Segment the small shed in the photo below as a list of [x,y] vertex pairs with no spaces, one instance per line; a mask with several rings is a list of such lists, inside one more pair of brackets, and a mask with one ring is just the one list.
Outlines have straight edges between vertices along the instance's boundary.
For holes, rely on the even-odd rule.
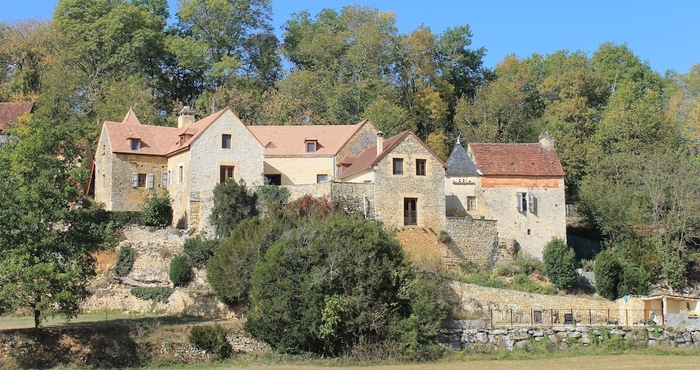
[[670,325],[675,327],[700,325],[700,297],[687,296],[662,293],[645,296],[626,296],[617,300],[620,310],[620,317],[624,324],[647,324],[654,323],[660,325]]

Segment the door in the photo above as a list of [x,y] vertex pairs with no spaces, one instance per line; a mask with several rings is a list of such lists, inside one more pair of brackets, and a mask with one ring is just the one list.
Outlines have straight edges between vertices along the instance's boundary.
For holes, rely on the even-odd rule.
[[417,198],[404,198],[404,225],[417,225]]

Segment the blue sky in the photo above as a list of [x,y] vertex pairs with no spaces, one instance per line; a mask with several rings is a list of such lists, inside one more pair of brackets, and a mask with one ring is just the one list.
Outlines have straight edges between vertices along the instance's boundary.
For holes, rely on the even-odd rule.
[[[422,24],[438,34],[447,28],[469,24],[473,35],[472,47],[484,46],[488,51],[484,61],[486,66],[492,68],[508,54],[527,57],[534,53],[549,54],[564,49],[592,53],[604,42],[625,43],[644,61],[648,61],[652,68],[662,74],[669,68],[685,74],[692,65],[700,63],[700,1],[684,0],[651,1],[645,0],[630,1],[600,0],[578,1],[560,0],[556,1],[438,0],[370,0],[364,1],[342,0],[273,0],[273,23],[277,30],[289,19],[291,13],[308,10],[314,15],[323,8],[339,9],[348,5],[367,5],[383,11],[393,11],[396,15],[400,33],[409,32]],[[50,18],[58,0],[2,0],[3,5],[0,11],[0,20],[5,21],[32,18]],[[177,0],[169,0],[174,14]]]

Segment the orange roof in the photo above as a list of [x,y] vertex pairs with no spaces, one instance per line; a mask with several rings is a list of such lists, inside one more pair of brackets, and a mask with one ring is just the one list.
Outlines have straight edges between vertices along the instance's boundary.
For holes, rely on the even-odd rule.
[[[178,128],[140,124],[138,120],[133,112],[128,113],[122,122],[104,122],[112,148],[112,151],[116,153],[124,153],[135,154],[168,156],[188,149],[191,143],[226,110],[222,110],[190,125],[186,128]],[[129,138],[139,138],[141,143],[138,151],[132,151]],[[185,142],[180,146],[180,135],[187,134]]]
[[[303,155],[336,154],[351,137],[355,133],[367,122],[366,120],[354,125],[309,125],[287,126],[247,126],[248,128],[259,141],[265,145],[265,155]],[[317,141],[317,150],[313,153],[306,153],[305,141]]]
[[[400,143],[405,138],[411,134],[420,143],[446,168],[446,165],[426,144],[411,131],[407,130],[391,138],[387,139],[383,142],[383,151],[378,154],[376,145],[366,149],[358,156],[352,164],[339,175],[340,179],[350,175],[371,167],[377,163]],[[351,157],[346,157],[342,160],[345,161],[350,160]]]
[[18,103],[0,103],[0,132],[9,128],[9,122],[16,122],[19,117],[23,115],[32,111],[34,103],[32,102],[22,102]]
[[483,176],[555,176],[557,177],[564,176],[563,168],[556,152],[553,148],[549,149],[545,148],[539,143],[519,144],[487,143],[469,143],[468,145],[472,154],[477,168],[481,171]]

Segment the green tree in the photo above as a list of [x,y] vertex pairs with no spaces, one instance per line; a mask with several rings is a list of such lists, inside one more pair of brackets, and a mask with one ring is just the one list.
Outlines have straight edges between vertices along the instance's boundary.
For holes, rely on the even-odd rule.
[[233,229],[243,220],[256,215],[256,195],[247,188],[243,179],[238,183],[229,178],[223,183],[217,184],[213,192],[213,201],[214,205],[210,216],[210,220],[215,229],[216,233],[219,237],[228,237]]
[[13,138],[0,151],[0,216],[4,222],[0,232],[0,252],[3,257],[0,263],[0,313],[8,313],[25,307],[32,310],[36,328],[48,316],[59,314],[68,318],[73,317],[80,311],[80,303],[89,294],[87,290],[88,280],[94,273],[94,260],[90,254],[100,247],[104,236],[94,232],[100,228],[92,223],[89,212],[75,206],[80,204],[83,191],[79,185],[87,183],[86,168],[76,166],[80,161],[80,151],[72,135],[74,131],[68,122],[56,123],[36,114],[31,119],[13,130]]
[[619,298],[618,289],[620,281],[620,276],[622,272],[622,267],[617,256],[613,250],[606,250],[601,252],[596,256],[594,270],[596,285],[596,290],[600,296],[612,300]]
[[171,281],[175,287],[180,286],[184,286],[188,284],[193,279],[194,275],[190,264],[186,256],[181,255],[177,255],[171,260],[169,268],[169,277]]
[[163,228],[172,225],[173,217],[173,212],[171,204],[171,200],[168,192],[163,190],[160,194],[154,192],[145,200],[144,208],[141,214],[141,222],[146,226],[155,226]]
[[576,270],[575,262],[575,252],[561,238],[555,238],[544,247],[543,254],[544,270],[546,275],[557,289],[570,289],[575,283],[578,278],[578,274]]

